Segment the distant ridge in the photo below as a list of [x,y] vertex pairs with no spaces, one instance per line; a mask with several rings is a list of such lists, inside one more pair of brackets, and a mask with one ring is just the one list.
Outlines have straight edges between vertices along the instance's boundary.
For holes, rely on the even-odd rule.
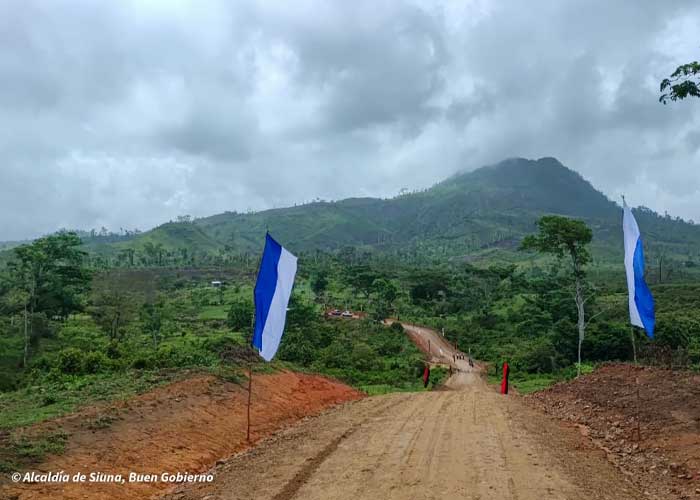
[[[457,174],[421,192],[405,194],[389,199],[353,198],[332,202],[319,202],[246,214],[227,212],[189,222],[171,222],[114,243],[104,243],[86,238],[86,248],[107,257],[128,248],[140,252],[159,244],[162,251],[208,254],[257,252],[261,247],[264,233],[267,228],[295,252],[320,250],[333,251],[348,246],[372,251],[413,254],[437,258],[462,257],[478,258],[496,251],[512,254],[523,235],[534,231],[537,218],[544,214],[557,214],[584,219],[594,229],[594,250],[599,259],[617,258],[621,251],[620,223],[621,209],[580,175],[550,156],[536,160],[513,158],[469,172]],[[691,256],[700,246],[700,227],[669,217],[663,217],[643,207],[635,212],[650,249],[660,246],[674,254]]]

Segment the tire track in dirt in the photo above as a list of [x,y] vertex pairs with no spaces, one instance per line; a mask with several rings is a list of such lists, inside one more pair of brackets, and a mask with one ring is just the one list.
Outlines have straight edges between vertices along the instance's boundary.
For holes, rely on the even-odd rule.
[[292,480],[288,482],[278,494],[274,496],[272,500],[291,500],[302,486],[307,482],[309,478],[328,456],[330,456],[338,447],[341,442],[359,429],[359,425],[348,430],[332,441],[317,455],[305,463],[301,470],[296,474]]
[[[217,484],[187,490],[176,500],[237,500],[241,499],[270,500],[353,500],[372,499],[403,500],[409,498],[456,498],[478,500],[638,500],[640,494],[621,484],[620,475],[600,456],[582,454],[545,419],[527,410],[517,398],[498,394],[458,359],[459,372],[450,380],[449,391],[395,394],[367,399],[329,412],[294,432],[289,441],[259,450],[257,455],[236,459],[217,473]],[[436,333],[423,328],[422,338]]]
[[[271,500],[290,500],[295,497],[297,493],[301,488],[328,457],[337,450],[340,443],[352,435],[365,425],[373,418],[390,410],[403,403],[403,401],[394,401],[396,402],[379,407],[372,415],[368,416],[348,429],[332,441],[316,455],[308,459],[294,477],[288,482],[284,486],[281,491],[274,496]],[[418,410],[418,406],[414,404],[414,413]]]
[[[406,411],[407,415],[401,414],[391,417],[397,422],[401,422],[400,426],[383,437],[385,441],[384,445],[380,453],[372,460],[372,464],[368,464],[360,470],[370,475],[363,481],[359,483],[353,494],[358,498],[363,498],[367,492],[371,492],[376,485],[377,481],[382,480],[376,477],[375,471],[380,470],[382,465],[392,460],[389,456],[392,452],[397,453],[402,453],[396,449],[397,442],[401,441],[401,436],[405,434],[406,427],[413,427],[418,431],[421,426],[416,424],[416,414],[424,410],[419,402],[412,398],[408,402],[412,405]],[[368,432],[367,437],[367,446],[372,435]],[[422,415],[421,423],[425,420],[425,415]]]

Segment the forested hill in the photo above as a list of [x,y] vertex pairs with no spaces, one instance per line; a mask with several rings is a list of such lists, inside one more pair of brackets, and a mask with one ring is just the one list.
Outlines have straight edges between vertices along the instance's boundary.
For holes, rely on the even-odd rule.
[[[349,246],[415,256],[485,258],[494,253],[509,256],[523,235],[535,230],[535,221],[541,214],[550,213],[582,218],[594,229],[594,252],[600,259],[617,258],[621,253],[621,209],[577,173],[567,168],[554,158],[534,160],[514,158],[470,172],[456,175],[424,191],[401,195],[392,199],[352,198],[334,202],[321,202],[248,214],[225,213],[188,222],[168,223],[146,232],[108,242],[97,237],[86,239],[87,248],[111,258],[127,259],[132,252],[152,260],[190,259],[192,255],[240,254],[259,251],[266,228],[293,251],[336,250]],[[700,246],[700,227],[641,208],[635,212],[650,251],[670,254],[682,260],[697,260]]]

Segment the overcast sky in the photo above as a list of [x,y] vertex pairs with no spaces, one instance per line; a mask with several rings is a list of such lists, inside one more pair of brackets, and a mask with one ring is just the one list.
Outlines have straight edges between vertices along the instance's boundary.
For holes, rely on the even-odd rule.
[[665,105],[658,103],[658,83],[681,63],[700,59],[700,3],[696,0],[548,0],[367,2],[127,1],[3,0],[0,4],[0,240],[32,237],[62,228],[148,228],[183,214],[205,216],[226,211],[278,207],[319,198],[336,199],[352,196],[393,196],[402,188],[424,188],[454,173],[515,156],[534,158],[553,155],[617,201],[623,192],[631,203],[700,221],[700,99]]

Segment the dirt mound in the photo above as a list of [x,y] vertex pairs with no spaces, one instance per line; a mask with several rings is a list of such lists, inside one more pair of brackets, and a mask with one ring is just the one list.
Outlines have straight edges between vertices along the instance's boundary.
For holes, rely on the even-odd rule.
[[576,425],[606,453],[608,458],[644,490],[661,498],[700,498],[700,374],[621,364],[610,364],[600,368],[593,373],[570,382],[558,384],[547,390],[523,398],[547,413]]
[[[131,472],[156,474],[184,472],[195,473],[206,471],[218,461],[246,448],[246,388],[208,375],[201,375],[159,388],[130,400],[103,408],[92,408],[42,425],[31,431],[64,432],[69,436],[64,454],[50,457],[31,470],[47,472],[65,471],[69,474],[99,472],[127,475]],[[360,399],[361,393],[339,382],[315,375],[283,372],[267,375],[254,375],[251,417],[253,442],[265,437],[283,427],[338,403]],[[0,498],[35,499],[144,499],[175,486],[161,481],[153,483],[102,483],[32,484],[6,485],[0,489]]]

